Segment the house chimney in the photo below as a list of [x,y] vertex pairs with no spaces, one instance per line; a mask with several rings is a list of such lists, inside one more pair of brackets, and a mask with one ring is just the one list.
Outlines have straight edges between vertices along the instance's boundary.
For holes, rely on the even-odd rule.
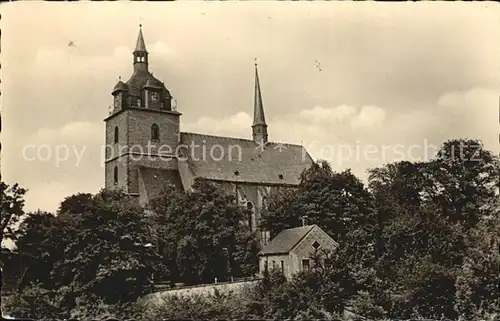
[[302,222],[302,226],[306,226],[307,224],[307,216],[302,216],[301,218]]

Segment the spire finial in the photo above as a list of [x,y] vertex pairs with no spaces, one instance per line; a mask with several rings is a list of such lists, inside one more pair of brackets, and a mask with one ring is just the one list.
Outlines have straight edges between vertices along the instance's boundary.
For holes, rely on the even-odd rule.
[[139,27],[142,28],[142,24],[139,24]]
[[257,58],[254,58],[254,64],[256,68],[257,66]]

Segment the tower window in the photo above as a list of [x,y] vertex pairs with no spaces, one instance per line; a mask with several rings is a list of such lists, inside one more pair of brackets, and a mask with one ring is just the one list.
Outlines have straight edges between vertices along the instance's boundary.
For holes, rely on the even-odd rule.
[[119,131],[118,127],[115,127],[114,132],[114,142],[115,144],[118,143],[119,139]]
[[117,185],[118,183],[118,169],[115,165],[114,170],[114,184]]
[[159,141],[159,136],[160,138],[159,132],[159,128],[157,124],[153,124],[151,128],[151,140],[154,141]]

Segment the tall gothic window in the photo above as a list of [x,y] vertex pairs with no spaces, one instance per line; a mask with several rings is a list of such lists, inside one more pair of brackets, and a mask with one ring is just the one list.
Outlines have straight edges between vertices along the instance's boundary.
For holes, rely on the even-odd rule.
[[114,184],[117,185],[118,183],[118,169],[116,165],[114,168]]
[[115,144],[118,143],[119,137],[119,131],[118,127],[115,127],[114,132],[114,142]]
[[153,124],[151,128],[151,140],[154,141],[159,141],[159,136],[160,138],[159,132],[159,128],[157,124]]
[[248,218],[249,226],[252,230],[253,227],[253,223],[254,207],[252,203],[251,202],[247,202],[247,208],[249,211],[249,216]]
[[268,205],[268,202],[267,197],[264,196],[262,199],[262,209],[267,209]]

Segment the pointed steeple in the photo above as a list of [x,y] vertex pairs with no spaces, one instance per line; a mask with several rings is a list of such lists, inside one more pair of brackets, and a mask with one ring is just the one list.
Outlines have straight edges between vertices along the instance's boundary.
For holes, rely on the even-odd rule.
[[136,44],[136,47],[133,53],[134,59],[134,71],[142,70],[143,71],[147,71],[148,69],[148,53],[146,49],[146,48],[142,31],[142,25],[139,25],[139,32]]
[[260,86],[258,71],[257,65],[255,62],[255,80],[254,113],[254,120],[253,125],[259,125],[266,124],[261,93]]
[[142,29],[142,25],[139,25],[140,28],[136,44],[135,52],[147,52],[143,36]]
[[261,92],[258,72],[257,63],[255,63],[255,81],[254,104],[254,118],[252,127],[253,133],[253,138],[255,142],[260,142],[267,143],[268,138],[267,131],[267,125],[265,119],[264,111]]

